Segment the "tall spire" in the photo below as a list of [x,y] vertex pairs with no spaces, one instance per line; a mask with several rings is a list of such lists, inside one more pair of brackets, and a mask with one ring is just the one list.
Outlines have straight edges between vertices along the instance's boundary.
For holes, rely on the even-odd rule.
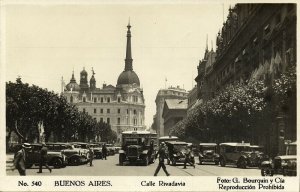
[[208,33],[206,36],[206,51],[208,51]]
[[127,31],[127,44],[126,51],[125,66],[125,71],[133,70],[132,64],[133,58],[132,60],[131,45],[131,33],[130,29],[131,27],[130,22],[130,18],[127,26],[128,30]]

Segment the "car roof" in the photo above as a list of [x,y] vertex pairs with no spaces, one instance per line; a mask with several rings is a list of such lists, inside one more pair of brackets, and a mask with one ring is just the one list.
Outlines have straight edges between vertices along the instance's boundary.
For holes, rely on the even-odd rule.
[[263,146],[255,145],[250,145],[250,148],[263,148]]
[[242,146],[240,147],[244,146],[248,146],[249,148],[250,144],[251,143],[239,143],[230,142],[226,143],[221,143],[218,145],[223,146],[238,146],[236,147]]
[[217,144],[215,143],[201,143],[198,145],[203,146],[217,146]]
[[124,134],[155,134],[157,133],[152,133],[149,131],[125,131],[121,133]]
[[176,136],[163,136],[158,138],[160,139],[158,140],[165,139],[178,139],[178,137]]
[[188,143],[181,141],[171,141],[167,142],[167,143],[175,145],[184,145],[182,144],[187,145],[188,145]]
[[278,158],[283,159],[297,159],[297,155],[284,155],[280,156],[276,156],[275,159],[280,159]]

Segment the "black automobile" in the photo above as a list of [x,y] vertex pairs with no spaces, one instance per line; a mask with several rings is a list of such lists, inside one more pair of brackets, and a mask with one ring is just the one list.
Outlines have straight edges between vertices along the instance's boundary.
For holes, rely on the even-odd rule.
[[73,144],[67,143],[63,143],[57,142],[59,143],[46,143],[46,145],[49,151],[60,152],[61,152],[66,156],[66,160],[68,165],[79,165],[83,164],[87,162],[87,160],[86,156],[81,153],[80,149],[75,148]]
[[155,139],[157,138],[157,134],[146,131],[124,131],[126,132],[122,132],[122,147],[119,151],[119,165],[124,165],[124,162],[135,163],[141,163],[146,166],[150,163],[154,162],[155,151],[150,149],[150,141]]
[[297,174],[297,154],[296,156],[297,147],[296,142],[292,142],[294,143],[288,142],[290,143],[286,143],[286,155],[276,156],[275,158],[265,161],[262,162],[261,167],[261,175],[264,176],[272,176],[276,174],[278,174],[286,176],[296,176]]
[[223,167],[227,165],[227,164],[231,164],[235,165],[239,168],[245,168],[250,165],[248,163],[248,162],[250,147],[250,143],[238,143],[231,142],[227,143],[223,143],[219,144],[220,154],[220,165]]
[[[52,166],[55,168],[62,168],[66,166],[67,165],[67,161],[66,157],[63,153],[59,151],[59,152],[48,150],[47,155],[47,159],[48,165]],[[42,147],[42,144],[30,144],[31,148],[30,149],[27,153],[26,158],[26,165],[25,163],[26,168],[30,168],[34,165],[39,165],[40,161],[40,151]]]
[[276,174],[287,176],[296,176],[297,174],[297,156],[295,155],[286,155],[282,156],[277,156],[273,159],[269,161],[266,161],[262,162],[261,169],[261,175],[264,176],[272,176]]
[[[185,161],[186,155],[188,148],[188,143],[181,141],[168,141],[170,142],[166,142],[167,148],[167,154],[169,158],[170,162],[168,160],[168,164],[170,163],[175,166],[176,165],[179,163],[184,163]],[[192,159],[189,160],[194,163],[195,162],[193,154],[188,157]]]
[[216,164],[214,165],[218,165],[219,163],[219,157],[220,157],[218,153],[217,154],[217,149],[218,145],[215,143],[200,143],[199,146],[199,163],[200,165],[204,163],[202,162],[212,162]]
[[102,148],[101,144],[93,143],[94,144],[90,144],[90,146],[93,150],[95,158],[98,159],[102,159],[103,154],[102,153]]

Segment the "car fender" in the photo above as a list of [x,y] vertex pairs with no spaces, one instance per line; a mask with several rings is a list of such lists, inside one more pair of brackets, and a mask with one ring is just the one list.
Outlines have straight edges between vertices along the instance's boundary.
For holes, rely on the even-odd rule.
[[148,150],[144,150],[143,149],[142,154],[147,155],[148,154]]
[[76,157],[81,158],[82,156],[78,154],[74,154],[70,156],[69,155],[68,159]]
[[123,150],[119,150],[119,154],[125,154],[125,151]]
[[264,168],[271,167],[271,161],[267,160],[269,161],[263,161],[261,164],[261,168]]

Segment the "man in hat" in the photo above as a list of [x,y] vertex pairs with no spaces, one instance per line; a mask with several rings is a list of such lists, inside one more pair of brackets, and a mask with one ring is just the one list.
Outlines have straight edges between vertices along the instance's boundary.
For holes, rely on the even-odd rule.
[[27,152],[31,147],[29,143],[25,143],[22,145],[22,149],[21,149],[17,152],[16,153],[14,156],[14,164],[15,168],[20,172],[18,173],[22,176],[25,176],[26,174],[26,154]]
[[156,159],[159,155],[159,163],[154,174],[154,176],[157,176],[158,172],[159,172],[160,168],[163,168],[164,171],[167,176],[169,176],[170,175],[166,169],[166,167],[164,163],[164,159],[167,158],[165,150],[166,150],[165,146],[166,147],[164,142],[163,141],[160,145],[160,147],[155,157]]
[[51,174],[52,170],[48,165],[47,162],[47,150],[48,150],[45,144],[46,143],[42,143],[42,147],[40,151],[40,156],[39,171],[36,173],[42,173],[42,166],[45,165],[45,166],[50,172]]

